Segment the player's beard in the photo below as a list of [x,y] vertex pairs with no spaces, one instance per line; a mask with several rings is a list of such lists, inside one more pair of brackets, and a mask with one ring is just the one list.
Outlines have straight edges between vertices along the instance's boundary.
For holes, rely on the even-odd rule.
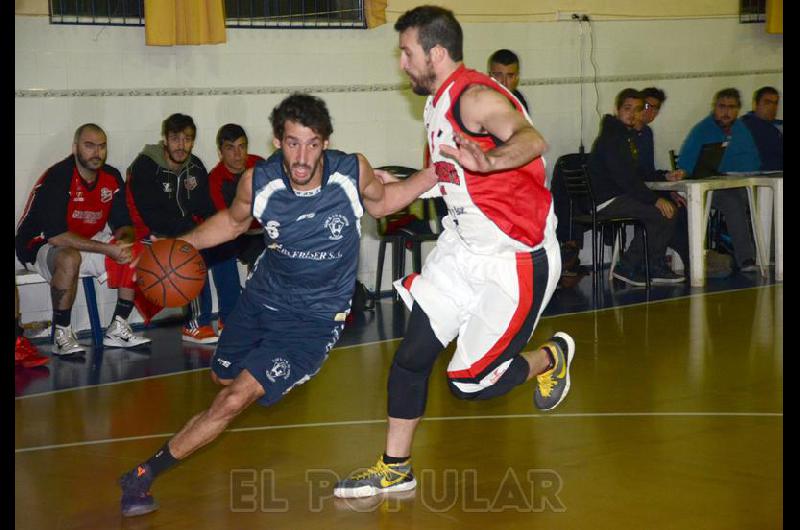
[[[322,156],[311,166],[306,164],[294,163],[289,167],[284,160],[284,168],[292,183],[293,184],[299,186],[304,186],[308,184],[320,170],[322,157]],[[306,178],[302,179],[296,178],[292,168],[304,168],[308,170],[308,174]]]
[[[184,150],[176,150],[174,151],[167,148],[166,151],[169,158],[173,163],[180,166],[186,162],[189,157],[191,153]],[[172,153],[180,153],[184,155],[182,160],[178,160]]]
[[418,95],[427,96],[432,94],[435,83],[436,76],[430,61],[429,58],[426,62],[426,69],[418,76],[413,75],[407,71],[406,72],[411,82],[413,92]]
[[105,161],[100,157],[94,157],[87,159],[81,156],[79,152],[75,154],[76,160],[79,166],[87,171],[91,172],[95,172],[103,166]]

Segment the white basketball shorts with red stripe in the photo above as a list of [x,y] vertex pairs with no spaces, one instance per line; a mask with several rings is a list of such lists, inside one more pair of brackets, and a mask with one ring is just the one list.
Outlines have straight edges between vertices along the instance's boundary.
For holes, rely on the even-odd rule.
[[458,336],[456,350],[448,366],[448,378],[463,393],[479,392],[492,385],[502,376],[515,356],[526,346],[542,312],[555,290],[561,271],[560,253],[556,239],[547,238],[543,246],[531,252],[509,252],[484,255],[472,253],[451,230],[445,230],[440,236],[435,247],[426,259],[421,274],[412,274],[393,283],[409,310],[415,301],[428,316],[434,333],[445,346]]

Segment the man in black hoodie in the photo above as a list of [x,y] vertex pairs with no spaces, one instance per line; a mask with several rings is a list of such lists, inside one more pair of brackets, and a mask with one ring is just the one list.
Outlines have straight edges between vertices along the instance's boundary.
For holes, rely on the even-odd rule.
[[[616,116],[605,115],[601,124],[600,134],[595,141],[590,155],[588,168],[598,209],[608,215],[634,216],[642,219],[647,229],[648,241],[648,254],[651,282],[655,284],[672,284],[684,281],[684,277],[676,274],[664,266],[664,257],[667,244],[675,231],[676,207],[673,202],[656,194],[645,185],[646,175],[643,175],[638,160],[639,155],[635,140],[635,126],[642,117],[644,102],[642,94],[635,89],[627,88],[618,94],[616,100]],[[614,272],[615,277],[631,285],[645,286],[645,277],[643,267],[643,237],[638,231]]]

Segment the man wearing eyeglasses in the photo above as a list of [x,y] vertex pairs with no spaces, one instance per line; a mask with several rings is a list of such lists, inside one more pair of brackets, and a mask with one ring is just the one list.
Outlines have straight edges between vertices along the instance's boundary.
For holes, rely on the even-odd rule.
[[[742,121],[737,119],[741,106],[740,92],[734,88],[725,88],[714,95],[712,113],[694,126],[684,141],[679,153],[678,166],[682,173],[681,178],[695,173],[703,146],[719,143],[724,150],[722,157],[716,169],[716,173],[758,171],[762,167],[757,147],[751,133]],[[727,228],[733,242],[736,265],[741,272],[754,272],[758,270],[755,261],[755,250],[751,232],[747,219],[747,196],[744,188],[735,188],[715,191],[711,205],[720,210],[725,218]]]
[[[667,98],[664,91],[656,87],[648,87],[640,91],[644,102],[643,111],[635,126],[634,141],[638,151],[638,171],[645,181],[675,181],[685,177],[685,173],[679,170],[675,171],[656,170],[655,163],[654,134],[649,124],[654,121]],[[688,222],[685,199],[680,195],[674,192],[655,192],[658,196],[671,201],[675,204],[675,228],[667,246],[676,251],[680,257],[685,271],[689,271]],[[666,261],[662,266],[667,267]]]

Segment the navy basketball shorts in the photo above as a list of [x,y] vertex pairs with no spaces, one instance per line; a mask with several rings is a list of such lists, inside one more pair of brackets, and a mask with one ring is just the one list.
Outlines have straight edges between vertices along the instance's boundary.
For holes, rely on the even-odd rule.
[[258,402],[265,407],[277,402],[293,388],[306,382],[319,371],[328,354],[340,337],[344,323],[320,319],[296,313],[272,310],[253,300],[246,289],[240,297],[233,311],[227,320],[211,363],[212,370],[221,379],[234,379],[245,368],[264,388],[265,394]]

